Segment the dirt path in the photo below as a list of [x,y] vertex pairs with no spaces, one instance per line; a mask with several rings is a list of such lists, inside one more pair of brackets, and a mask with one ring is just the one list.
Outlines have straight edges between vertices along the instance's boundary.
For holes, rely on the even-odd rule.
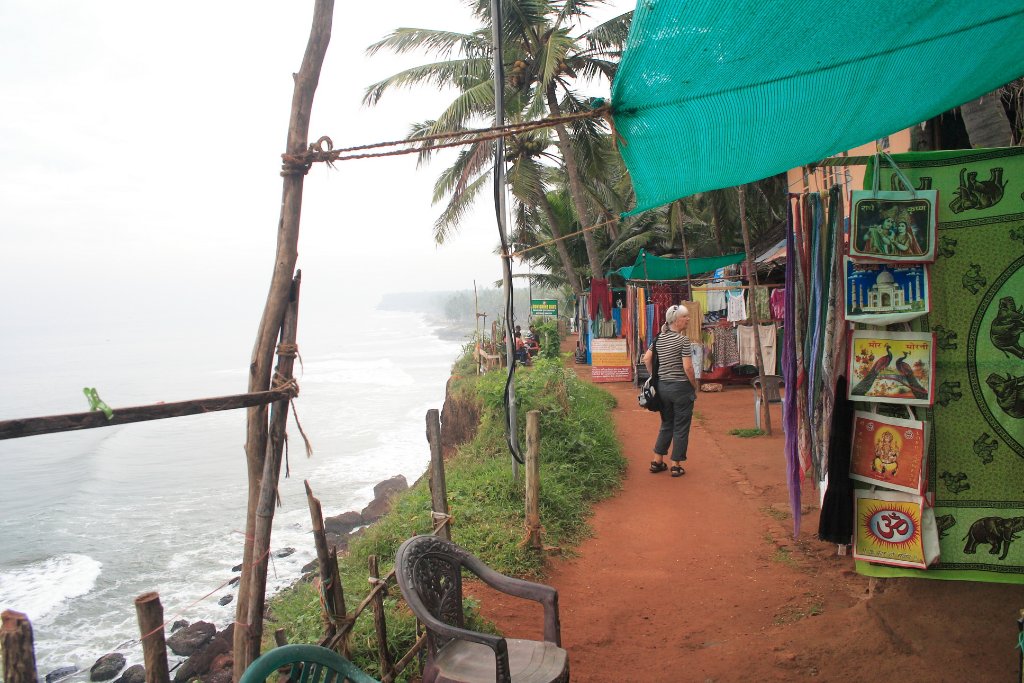
[[[647,472],[658,416],[636,407],[635,388],[624,383],[602,385],[619,400],[613,416],[630,465],[621,494],[598,505],[592,521],[595,532],[574,558],[552,558],[549,582],[560,590],[563,645],[569,652],[574,681],[671,682],[820,680],[825,681],[977,682],[1017,680],[1016,619],[1024,603],[1024,592],[1018,586],[909,579],[870,580],[855,574],[852,557],[837,556],[836,546],[817,541],[817,492],[805,492],[803,532],[794,542],[785,483],[781,428],[771,437],[744,439],[727,434],[732,429],[753,427],[753,399],[750,388],[734,387],[717,394],[700,393],[685,476],[676,479]],[[482,601],[482,610],[510,636],[540,637],[541,612],[535,606],[475,588]],[[589,377],[589,367],[578,367],[581,377]],[[772,424],[781,425],[777,405]]]

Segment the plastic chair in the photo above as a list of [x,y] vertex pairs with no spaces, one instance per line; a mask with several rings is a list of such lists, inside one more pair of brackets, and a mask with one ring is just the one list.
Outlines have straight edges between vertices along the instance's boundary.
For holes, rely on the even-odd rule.
[[764,386],[762,387],[760,377],[756,377],[750,382],[754,389],[755,407],[755,427],[761,430],[761,419],[762,399],[768,404],[775,403],[782,404],[782,398],[780,394],[780,387],[783,386],[783,377],[776,375],[765,375],[764,380]]
[[[404,542],[397,551],[395,568],[398,584],[411,610],[426,629],[427,640],[423,676],[423,683],[567,683],[569,679],[569,664],[567,652],[560,647],[560,629],[557,591],[552,587],[505,576],[487,567],[483,562],[455,544],[434,535],[415,536]],[[469,570],[490,587],[507,594],[541,603],[544,611],[544,641],[510,639],[466,629],[463,607],[462,568]]]
[[288,677],[288,682],[317,683],[380,683],[359,669],[348,660],[329,649],[314,645],[291,644],[272,649],[256,659],[245,671],[240,679],[240,683],[263,683],[280,668],[291,665]]

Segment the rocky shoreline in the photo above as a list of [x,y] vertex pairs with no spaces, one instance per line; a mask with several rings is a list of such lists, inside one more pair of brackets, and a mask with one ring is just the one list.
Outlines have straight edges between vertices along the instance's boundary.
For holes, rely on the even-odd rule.
[[[200,677],[204,683],[231,683],[232,676],[233,623],[218,631],[215,625],[207,621],[188,622],[180,619],[172,625],[166,643],[169,651],[181,659],[171,665],[174,683],[183,683]],[[323,519],[328,545],[336,549],[340,556],[348,549],[349,541],[390,511],[392,497],[408,489],[409,485],[404,475],[396,475],[377,484],[374,488],[374,499],[359,511],[349,511]],[[472,404],[452,397],[449,380],[441,414],[443,451],[448,458],[456,446],[474,437],[479,421],[479,408]],[[140,663],[124,669],[127,662],[125,655],[115,651],[101,656],[89,670],[89,681],[110,681],[116,678],[113,683],[145,683],[145,668]],[[61,667],[46,674],[45,683],[56,683],[80,672],[77,667]],[[296,583],[310,580],[318,575],[317,559],[303,566]],[[295,552],[295,548],[283,548],[274,553],[275,557],[286,557]],[[233,596],[229,594],[219,599],[222,605],[232,602]],[[237,575],[228,585],[235,586],[241,578]],[[241,573],[242,564],[232,567],[233,572]],[[429,466],[420,478],[428,476]]]

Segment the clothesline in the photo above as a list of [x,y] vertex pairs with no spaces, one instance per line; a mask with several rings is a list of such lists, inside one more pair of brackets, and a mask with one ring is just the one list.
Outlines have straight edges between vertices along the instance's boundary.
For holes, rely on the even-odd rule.
[[[752,285],[738,285],[730,287],[705,287],[702,285],[696,285],[694,289],[699,288],[701,292],[722,291],[733,291],[739,289],[756,289],[760,288],[764,289],[783,288],[785,283],[774,283],[776,284]],[[684,280],[630,280],[629,283],[638,282],[687,282]]]

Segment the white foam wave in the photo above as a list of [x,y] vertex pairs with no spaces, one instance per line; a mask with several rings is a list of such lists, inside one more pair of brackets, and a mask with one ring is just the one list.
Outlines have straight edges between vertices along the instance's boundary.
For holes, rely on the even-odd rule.
[[101,573],[102,563],[88,556],[79,554],[62,554],[12,570],[0,573],[0,607],[26,613],[33,622],[41,622],[56,613],[67,600],[87,594],[92,590]]

